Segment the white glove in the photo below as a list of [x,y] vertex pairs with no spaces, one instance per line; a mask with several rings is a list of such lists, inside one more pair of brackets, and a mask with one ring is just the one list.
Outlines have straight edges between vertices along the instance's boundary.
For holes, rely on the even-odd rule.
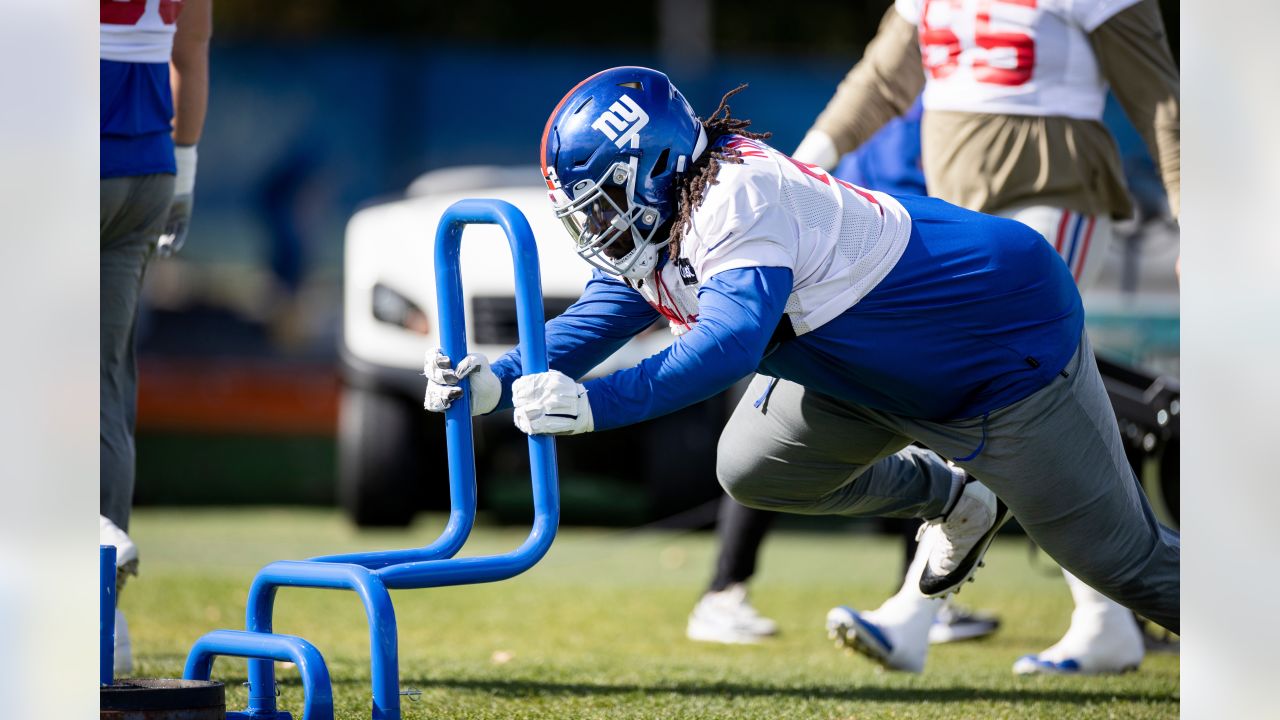
[[523,376],[514,381],[512,392],[515,425],[527,434],[573,435],[592,431],[594,426],[586,388],[558,371],[552,370],[547,372]]
[[180,251],[186,240],[192,208],[197,160],[196,145],[182,146],[175,146],[175,158],[177,170],[174,188],[174,193],[164,231],[159,237],[157,251],[160,257],[169,257]]
[[501,393],[501,383],[491,369],[488,359],[483,354],[468,354],[460,361],[456,369],[450,360],[440,349],[428,352],[424,366],[424,374],[428,380],[424,401],[424,409],[433,412],[444,412],[454,401],[462,396],[462,388],[457,385],[464,378],[470,376],[471,412],[473,416],[488,413],[497,406]]
[[808,132],[791,157],[797,161],[821,167],[828,171],[834,169],[839,162],[840,156],[833,139],[824,132],[815,129]]

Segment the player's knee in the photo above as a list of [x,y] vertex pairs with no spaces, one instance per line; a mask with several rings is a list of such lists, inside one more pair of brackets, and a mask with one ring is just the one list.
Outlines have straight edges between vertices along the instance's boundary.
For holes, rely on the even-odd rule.
[[725,454],[721,453],[718,455],[716,468],[718,481],[728,495],[741,502],[739,495],[743,494],[750,482],[749,474],[745,472],[741,462],[731,458],[727,458]]
[[761,472],[758,463],[745,459],[740,454],[726,453],[718,453],[717,464],[717,477],[722,487],[729,496],[742,505],[758,509],[773,509],[768,499],[767,487],[768,483]]

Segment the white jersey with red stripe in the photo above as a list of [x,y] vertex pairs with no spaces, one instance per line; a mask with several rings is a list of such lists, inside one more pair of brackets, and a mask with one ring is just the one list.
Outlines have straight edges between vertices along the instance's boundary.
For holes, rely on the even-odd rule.
[[678,256],[643,281],[630,283],[668,319],[677,336],[688,330],[697,319],[697,292],[701,282],[722,271],[750,267],[786,267],[793,272],[793,289],[785,309],[798,336],[816,329],[856,304],[890,272],[904,252],[911,232],[911,219],[900,203],[887,194],[867,190],[834,178],[819,167],[798,162],[760,141],[732,135],[717,141],[737,150],[743,163],[721,163],[716,183],[708,187],[703,202],[693,213]]
[[1067,117],[1098,121],[1102,116],[1107,86],[1102,77],[1087,36],[1102,23],[1139,0],[895,0],[896,12],[917,27],[926,77],[923,99],[925,109],[983,113]]
[[100,0],[100,59],[109,61],[139,63],[168,63],[172,52],[176,22],[182,6],[181,0]]

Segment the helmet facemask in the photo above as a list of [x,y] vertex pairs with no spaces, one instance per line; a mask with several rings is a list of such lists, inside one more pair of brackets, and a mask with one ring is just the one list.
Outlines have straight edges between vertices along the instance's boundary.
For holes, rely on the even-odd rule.
[[615,162],[598,180],[582,179],[567,188],[557,188],[550,193],[556,216],[563,222],[574,241],[578,255],[592,265],[608,273],[634,279],[642,279],[657,267],[658,251],[669,243],[669,237],[655,243],[662,219],[658,210],[635,202],[636,160],[634,156],[627,161]]
[[626,66],[601,71],[585,79],[564,96],[552,112],[544,129],[540,152],[542,169],[556,214],[572,237],[578,254],[591,265],[612,275],[638,280],[652,273],[660,262],[662,249],[670,243],[670,222],[677,212],[677,179],[689,172],[708,142],[706,130],[686,100],[665,74],[644,67]]

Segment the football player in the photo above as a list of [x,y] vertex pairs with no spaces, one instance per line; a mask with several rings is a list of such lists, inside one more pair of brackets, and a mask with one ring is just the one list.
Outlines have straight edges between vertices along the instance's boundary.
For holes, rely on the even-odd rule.
[[[1127,463],[1119,431],[1083,329],[1083,307],[1071,275],[1054,250],[1024,224],[958,208],[943,201],[864,190],[772,149],[723,103],[703,122],[663,73],[625,66],[596,73],[571,90],[551,112],[539,153],[552,202],[583,259],[597,268],[578,302],[545,326],[550,371],[522,377],[514,351],[493,363],[476,353],[454,361],[437,351],[427,356],[425,408],[436,411],[463,400],[474,415],[512,406],[516,426],[528,434],[575,434],[604,430],[654,418],[714,395],[753,371],[758,373],[721,435],[717,459],[719,480],[727,493],[747,506],[795,513],[922,518],[925,562],[917,584],[922,594],[942,598],[973,576],[997,530],[1014,514],[1033,539],[1063,566],[1108,595],[1176,633],[1179,626],[1180,537],[1157,522]],[[666,318],[677,342],[636,366],[579,384],[578,379],[658,318]]]
[[[139,297],[146,268],[153,254],[169,255],[180,249],[187,235],[196,170],[196,148],[205,118],[208,80],[208,45],[211,33],[211,0],[100,0],[100,543],[117,546],[118,585],[136,571],[139,552],[127,534],[133,493],[135,464],[134,433],[137,376],[134,343]],[[115,669],[120,673],[130,672],[132,665],[128,629],[123,616],[117,609]]]
[[[831,169],[842,153],[859,146],[882,124],[904,111],[923,88],[923,166],[930,194],[967,208],[1017,219],[1038,231],[1063,257],[1079,287],[1086,289],[1097,275],[1112,239],[1111,220],[1127,218],[1133,212],[1115,143],[1101,121],[1108,84],[1143,137],[1160,170],[1174,215],[1178,213],[1180,188],[1178,74],[1155,0],[896,0],[861,60],[849,73],[794,155],[798,159]],[[1075,607],[1068,632],[1052,647],[1014,662],[1015,673],[1119,673],[1137,666],[1143,657],[1143,637],[1130,613],[1066,572]],[[909,571],[901,592],[874,611],[863,613],[839,607],[828,616],[828,631],[889,668],[911,670],[922,668],[928,644],[926,636],[938,603],[919,596]]]
[[[758,642],[779,632],[776,622],[759,612],[748,599],[747,583],[754,575],[761,545],[777,513],[746,507],[726,496],[721,501],[717,516],[716,527],[719,549],[713,575],[707,589],[695,605],[687,621],[686,636],[694,640],[733,644]],[[920,127],[922,104],[918,98],[906,114],[889,122],[855,150],[844,155],[832,175],[863,187],[877,189],[891,194],[926,195],[927,191],[920,161]],[[931,644],[979,638],[996,632],[1000,619],[989,613],[971,610],[949,601],[935,616],[927,637]],[[902,528],[905,550],[904,572],[909,567],[917,548],[915,537],[919,522],[903,520],[892,524]]]

